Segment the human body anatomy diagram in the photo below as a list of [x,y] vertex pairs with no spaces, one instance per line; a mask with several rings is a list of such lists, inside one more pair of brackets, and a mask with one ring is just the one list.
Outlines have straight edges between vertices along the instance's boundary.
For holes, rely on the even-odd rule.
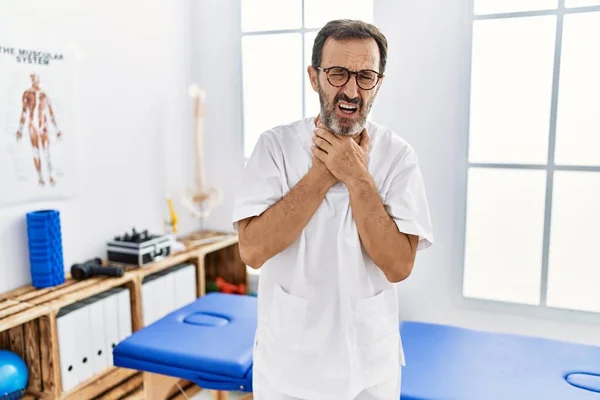
[[40,79],[38,74],[31,74],[30,77],[32,82],[31,87],[24,91],[22,98],[22,110],[19,123],[19,127],[16,136],[17,141],[21,141],[23,134],[23,129],[27,126],[33,152],[33,160],[36,171],[38,175],[38,182],[43,187],[46,183],[42,169],[42,158],[44,159],[47,170],[47,180],[51,185],[55,185],[55,179],[53,175],[52,162],[50,151],[50,143],[48,129],[51,122],[56,130],[57,139],[61,139],[62,133],[58,128],[55,115],[52,106],[50,98],[40,87]]

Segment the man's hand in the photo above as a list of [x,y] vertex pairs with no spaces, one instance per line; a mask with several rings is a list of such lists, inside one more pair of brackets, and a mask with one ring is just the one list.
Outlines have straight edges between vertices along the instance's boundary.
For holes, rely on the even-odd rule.
[[60,139],[62,138],[62,132],[60,131],[58,131],[56,135],[57,139],[61,140]]
[[320,180],[329,188],[338,182],[338,179],[333,175],[324,162],[319,159],[314,153],[314,145],[313,148],[312,165],[311,169],[315,170],[315,175],[319,177]]
[[365,128],[362,130],[359,145],[352,137],[337,136],[326,129],[320,122],[314,132],[313,141],[315,145],[313,152],[314,157],[323,162],[332,174],[333,176],[347,185],[352,179],[357,178],[368,172],[368,158],[370,139]]
[[16,140],[19,141],[22,139],[22,133],[20,130],[16,132]]

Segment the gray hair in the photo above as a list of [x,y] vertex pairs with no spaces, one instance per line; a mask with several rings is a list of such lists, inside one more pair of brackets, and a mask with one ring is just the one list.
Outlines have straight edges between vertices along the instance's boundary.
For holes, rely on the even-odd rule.
[[322,59],[322,50],[327,39],[331,38],[336,40],[367,39],[371,38],[375,40],[379,49],[380,57],[379,73],[383,74],[385,69],[387,58],[387,50],[388,46],[386,37],[383,34],[375,25],[358,20],[341,19],[331,21],[321,28],[314,41],[312,53],[312,64],[313,68],[319,67]]

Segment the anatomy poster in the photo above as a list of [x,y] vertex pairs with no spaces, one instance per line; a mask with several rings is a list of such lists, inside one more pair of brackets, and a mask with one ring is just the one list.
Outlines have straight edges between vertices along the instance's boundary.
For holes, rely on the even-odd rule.
[[74,195],[75,181],[75,165],[77,147],[75,143],[77,133],[75,129],[76,79],[73,52],[56,49],[22,48],[0,43],[0,205],[49,200],[64,199]]

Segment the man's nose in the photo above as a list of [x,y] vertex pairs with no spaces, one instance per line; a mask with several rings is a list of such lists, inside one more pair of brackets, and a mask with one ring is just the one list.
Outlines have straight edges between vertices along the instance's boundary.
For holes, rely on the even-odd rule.
[[358,96],[358,88],[355,75],[351,75],[349,80],[348,81],[342,88],[342,93],[344,93],[348,98],[353,99],[357,98]]

